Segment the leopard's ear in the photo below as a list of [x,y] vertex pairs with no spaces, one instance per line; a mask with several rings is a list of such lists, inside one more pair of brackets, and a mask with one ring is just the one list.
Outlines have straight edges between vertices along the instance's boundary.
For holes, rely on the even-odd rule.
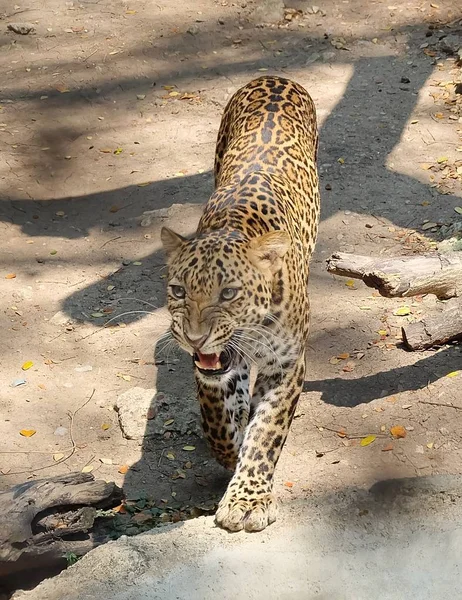
[[168,257],[173,253],[179,249],[186,240],[185,238],[166,227],[162,227],[161,232],[161,240],[165,251]]
[[291,241],[289,235],[284,231],[274,231],[252,239],[249,244],[249,250],[250,260],[259,268],[264,272],[269,272],[273,275],[281,269],[284,256],[290,248]]

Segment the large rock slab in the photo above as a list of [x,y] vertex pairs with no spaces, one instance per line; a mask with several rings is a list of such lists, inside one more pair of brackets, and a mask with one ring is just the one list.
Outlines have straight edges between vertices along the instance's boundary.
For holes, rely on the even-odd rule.
[[194,398],[181,398],[158,392],[154,389],[145,389],[138,387],[134,387],[119,396],[116,401],[114,407],[118,414],[120,428],[125,438],[142,440],[144,438],[163,436],[166,431],[176,432],[183,435],[193,433],[200,435],[199,404]]
[[94,550],[58,577],[44,582],[33,591],[14,595],[13,600],[150,600],[262,600],[296,600],[300,599],[335,600],[398,600],[409,598],[416,600],[431,600],[456,597],[462,585],[461,559],[462,551],[462,477],[439,476],[435,477],[382,481],[368,489],[349,488],[340,492],[314,496],[309,499],[284,506],[276,523],[263,532],[255,534],[230,534],[215,527],[210,516],[154,530],[133,538],[125,537]]

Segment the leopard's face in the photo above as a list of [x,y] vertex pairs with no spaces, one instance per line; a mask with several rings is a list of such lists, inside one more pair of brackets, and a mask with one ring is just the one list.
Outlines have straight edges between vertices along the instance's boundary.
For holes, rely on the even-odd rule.
[[220,376],[232,369],[238,357],[252,354],[252,341],[256,328],[264,320],[270,309],[272,296],[274,272],[281,268],[283,256],[289,245],[288,236],[283,232],[274,232],[250,241],[235,233],[216,231],[188,240],[165,228],[162,232],[162,240],[168,256],[169,269],[168,292],[168,308],[172,316],[171,333],[181,347],[194,357],[195,365],[202,375],[211,377]]

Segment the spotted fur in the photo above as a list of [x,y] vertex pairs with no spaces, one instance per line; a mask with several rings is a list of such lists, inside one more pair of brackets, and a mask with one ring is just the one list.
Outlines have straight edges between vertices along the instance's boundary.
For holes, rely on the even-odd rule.
[[[207,203],[195,234],[190,240],[163,228],[162,238],[169,262],[169,285],[168,304],[172,317],[171,333],[181,346],[204,361],[220,359],[228,365],[224,373],[194,367],[204,433],[216,458],[235,472],[215,515],[217,524],[230,530],[261,530],[276,519],[276,506],[272,491],[273,474],[290,426],[304,381],[306,343],[309,327],[309,302],[307,292],[310,258],[316,240],[320,206],[316,165],[317,133],[315,107],[307,91],[296,83],[277,77],[264,76],[251,82],[236,92],[225,109],[218,136],[215,165],[215,191]],[[250,365],[256,368],[256,380],[250,395]]]

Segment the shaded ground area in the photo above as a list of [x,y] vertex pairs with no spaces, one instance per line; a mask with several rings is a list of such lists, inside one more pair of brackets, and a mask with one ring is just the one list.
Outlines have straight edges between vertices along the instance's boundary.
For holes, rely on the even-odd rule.
[[[231,93],[252,78],[270,71],[297,80],[311,92],[317,106],[321,132],[319,167],[322,187],[322,223],[310,281],[313,314],[306,388],[277,472],[276,492],[283,502],[350,486],[367,486],[383,479],[461,472],[461,347],[410,355],[399,347],[399,329],[404,319],[416,319],[443,306],[430,296],[409,301],[411,314],[402,318],[392,313],[404,302],[377,297],[359,283],[352,284],[326,274],[324,261],[334,250],[391,255],[433,249],[443,227],[461,218],[454,209],[461,205],[461,102],[455,86],[462,81],[460,68],[441,42],[445,35],[460,36],[462,14],[452,1],[430,4],[326,1],[315,14],[309,2],[292,3],[304,13],[267,25],[255,12],[256,2],[229,3],[204,0],[184,9],[171,2],[46,2],[31,1],[27,6],[1,8],[0,32],[2,80],[0,138],[5,149],[0,158],[1,297],[2,347],[0,485],[3,489],[27,478],[90,469],[98,477],[119,482],[145,519],[124,515],[117,531],[139,532],[161,519],[172,520],[214,509],[228,477],[210,457],[198,430],[189,359],[158,341],[169,323],[164,306],[165,265],[158,234],[164,223],[184,234],[194,231],[203,203],[211,191],[214,146],[221,113]],[[114,406],[119,396],[135,387],[151,390],[152,406],[136,418],[135,440],[124,438]],[[17,20],[32,22],[36,31],[23,37],[7,30],[7,23]],[[390,440],[389,429],[395,424],[406,427],[405,439]],[[370,446],[360,447],[359,439],[372,433],[378,437]],[[94,391],[94,396],[71,423],[69,417]],[[140,226],[144,211],[159,210],[148,219]],[[35,430],[31,438],[20,435],[20,430]],[[29,370],[20,369],[27,360],[34,363]]]

